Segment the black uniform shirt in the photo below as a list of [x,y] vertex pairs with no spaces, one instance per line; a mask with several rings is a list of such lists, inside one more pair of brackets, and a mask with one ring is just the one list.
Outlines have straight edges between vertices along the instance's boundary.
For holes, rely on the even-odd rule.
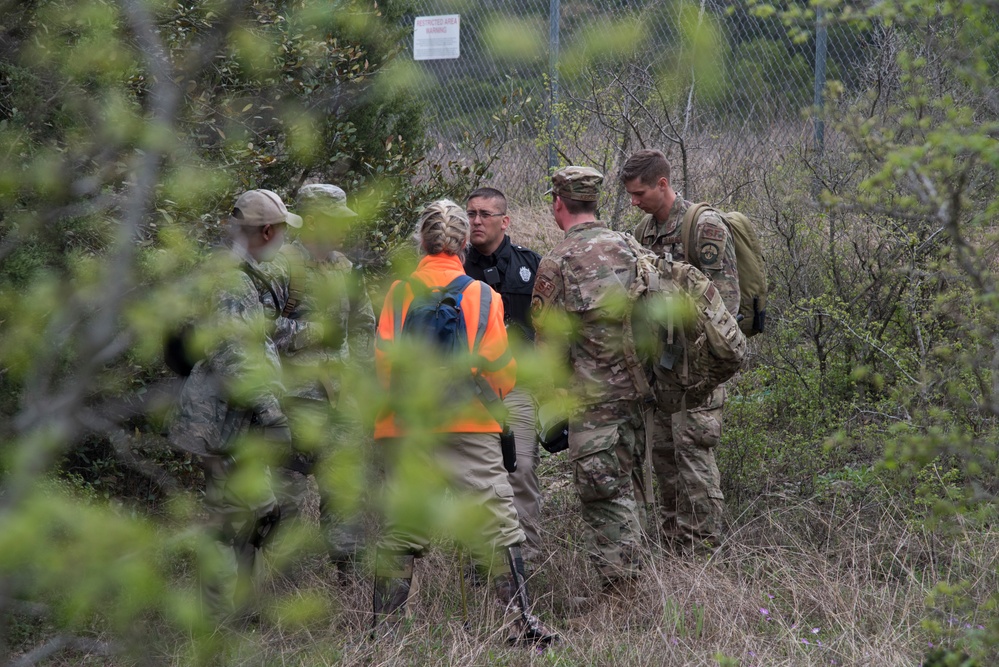
[[534,329],[531,323],[531,299],[537,271],[541,258],[537,253],[525,247],[511,243],[509,236],[505,236],[500,245],[491,255],[484,256],[473,247],[469,248],[464,265],[466,273],[472,278],[486,282],[502,296],[506,323],[509,331],[512,325],[529,340],[534,340]]

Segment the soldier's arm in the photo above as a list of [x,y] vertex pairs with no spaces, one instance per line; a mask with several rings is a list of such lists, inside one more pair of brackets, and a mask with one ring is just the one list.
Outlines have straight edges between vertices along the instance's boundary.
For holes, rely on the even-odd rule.
[[350,292],[350,311],[348,315],[348,345],[351,364],[364,365],[370,364],[373,358],[374,340],[376,321],[372,304],[362,277],[352,270],[348,282],[348,288]]
[[550,379],[546,386],[541,386],[536,389],[539,396],[546,395],[558,388],[565,379],[561,372],[568,369],[571,328],[570,315],[565,311],[566,295],[565,281],[560,263],[546,256],[540,263],[532,297],[532,319],[536,329],[535,345],[542,358],[546,358],[552,363],[565,365],[560,369],[555,369],[543,376]]
[[558,263],[549,257],[545,257],[540,261],[532,294],[531,316],[540,342],[551,335],[551,331],[545,332],[546,328],[550,328],[562,307],[564,302],[563,287],[564,283]]
[[632,235],[640,244],[644,245],[643,240],[646,233],[648,218],[647,216],[643,216],[642,220],[636,225],[632,233]]
[[276,347],[281,354],[292,355],[301,350],[320,345],[324,336],[324,330],[321,323],[309,319],[279,316],[273,323],[272,337]]
[[715,211],[706,211],[699,215],[695,232],[695,249],[688,250],[688,254],[696,251],[702,272],[710,279],[719,291],[726,306],[731,313],[738,314],[740,303],[740,293],[734,241],[728,227]]
[[282,395],[284,390],[280,380],[280,363],[276,347],[266,331],[267,322],[257,289],[248,277],[242,276],[240,283],[233,289],[225,291],[219,296],[218,323],[220,339],[208,356],[208,362],[212,371],[224,380],[230,396],[242,405],[254,408],[261,416],[265,426],[267,419],[281,420],[283,416],[278,405],[278,396]]

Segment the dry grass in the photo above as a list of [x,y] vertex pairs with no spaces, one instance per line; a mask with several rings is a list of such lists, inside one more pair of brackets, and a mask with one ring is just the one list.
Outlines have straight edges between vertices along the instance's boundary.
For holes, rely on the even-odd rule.
[[511,203],[509,207],[511,222],[508,232],[513,242],[527,247],[537,252],[543,256],[564,238],[564,233],[556,226],[550,207],[529,207]]
[[[464,624],[460,590],[461,561],[453,549],[441,544],[417,564],[417,591],[412,595],[410,625],[396,637],[369,643],[371,579],[360,572],[343,588],[334,583],[333,569],[320,556],[303,560],[292,577],[271,582],[272,610],[259,626],[238,635],[219,665],[253,665],[712,665],[773,666],[826,665],[915,666],[929,642],[941,639],[923,628],[923,620],[934,615],[957,628],[975,621],[987,595],[996,588],[997,533],[980,531],[946,543],[902,518],[905,514],[890,505],[855,506],[810,500],[762,499],[752,509],[753,519],[736,519],[721,552],[713,558],[677,559],[649,546],[640,589],[628,607],[607,606],[575,618],[570,599],[594,592],[598,582],[580,543],[580,521],[565,457],[553,457],[541,465],[546,498],[543,528],[551,556],[530,581],[541,617],[564,633],[561,644],[545,652],[505,646],[499,634],[497,610],[488,588],[468,588],[468,624]],[[937,580],[969,579],[972,607],[962,615],[951,609],[927,610],[925,602]],[[188,665],[188,655],[163,655],[165,663]],[[318,613],[301,614],[319,604]]]

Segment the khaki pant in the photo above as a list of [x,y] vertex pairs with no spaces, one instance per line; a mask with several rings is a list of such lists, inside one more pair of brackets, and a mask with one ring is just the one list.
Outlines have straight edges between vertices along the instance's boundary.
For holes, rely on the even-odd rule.
[[539,447],[537,438],[536,409],[533,398],[526,392],[515,389],[508,394],[504,403],[509,412],[509,424],[516,437],[517,470],[508,476],[513,492],[513,502],[526,537],[524,555],[526,560],[533,561],[541,557],[541,541],[539,529],[541,508],[541,494],[537,471],[539,459]]
[[721,437],[725,388],[720,386],[704,405],[688,411],[686,415],[657,413],[655,417],[656,427],[652,442],[652,460],[659,487],[661,505],[660,510],[663,537],[680,545],[688,545],[706,542],[716,545],[720,539],[724,504],[724,497],[720,487],[720,475],[715,459],[714,449]]
[[431,540],[431,526],[443,524],[449,535],[468,549],[476,560],[485,568],[500,567],[492,561],[502,548],[519,544],[525,540],[513,502],[513,491],[503,464],[498,434],[470,433],[441,433],[430,435],[422,441],[415,438],[379,440],[377,444],[387,449],[386,516],[385,532],[378,546],[379,550],[391,554],[413,554],[421,557]]

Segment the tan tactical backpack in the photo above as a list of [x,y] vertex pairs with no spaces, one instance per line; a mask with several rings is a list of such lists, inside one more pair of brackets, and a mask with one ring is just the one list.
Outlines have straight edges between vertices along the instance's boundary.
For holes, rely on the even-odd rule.
[[746,353],[746,339],[735,318],[726,308],[718,290],[702,272],[690,264],[658,257],[628,237],[638,261],[638,276],[629,293],[634,305],[625,321],[625,353],[634,381],[647,400],[655,400],[659,409],[667,413],[678,412],[701,404],[716,387],[730,378],[740,369]]
[[698,253],[694,252],[694,223],[703,211],[714,210],[724,221],[733,237],[735,247],[740,289],[740,306],[738,316],[739,327],[748,338],[764,331],[765,324],[767,293],[768,289],[765,262],[760,244],[753,223],[741,212],[723,212],[716,209],[709,204],[704,202],[691,206],[684,214],[681,225],[681,238],[689,262],[700,270]]

